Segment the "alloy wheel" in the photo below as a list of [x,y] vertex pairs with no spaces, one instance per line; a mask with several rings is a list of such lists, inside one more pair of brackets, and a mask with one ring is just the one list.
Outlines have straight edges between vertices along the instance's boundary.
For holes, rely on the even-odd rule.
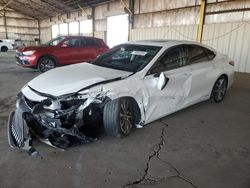
[[124,135],[128,135],[131,132],[133,120],[132,115],[133,115],[132,111],[132,107],[129,103],[128,100],[123,100],[121,101],[120,110],[120,121],[121,131],[122,131]]
[[214,96],[217,101],[221,101],[224,97],[226,92],[227,87],[227,83],[225,79],[226,78],[221,78],[216,82],[214,90]]
[[55,68],[55,64],[54,64],[53,60],[52,60],[48,58],[49,59],[44,59],[40,64],[40,69],[44,72],[45,72],[51,69]]

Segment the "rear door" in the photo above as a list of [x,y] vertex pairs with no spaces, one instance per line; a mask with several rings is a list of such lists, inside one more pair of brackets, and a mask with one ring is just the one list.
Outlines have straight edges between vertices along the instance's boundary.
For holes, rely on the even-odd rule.
[[186,46],[188,53],[188,62],[190,65],[192,72],[192,84],[189,99],[189,103],[194,103],[205,99],[209,96],[211,92],[211,88],[214,83],[213,84],[214,78],[214,73],[213,75],[214,70],[213,59],[216,56],[213,52],[208,49],[198,45],[188,45]]
[[96,39],[97,45],[97,55],[100,55],[107,51],[109,48],[104,41],[100,39]]
[[[148,74],[145,78],[146,87],[149,93],[149,109],[147,109],[146,117],[147,121],[152,121],[162,117],[175,111],[185,106],[190,92],[192,79],[191,74],[191,68],[187,64],[187,55],[184,50],[183,45],[179,45],[167,50],[163,56],[159,58],[159,59],[152,67]],[[168,80],[167,84],[161,91],[157,89],[157,83],[159,79],[159,75],[163,72]]]
[[81,62],[90,62],[94,60],[97,56],[97,44],[94,38],[90,38],[86,37],[87,38],[82,38],[81,41],[81,52],[80,56]]

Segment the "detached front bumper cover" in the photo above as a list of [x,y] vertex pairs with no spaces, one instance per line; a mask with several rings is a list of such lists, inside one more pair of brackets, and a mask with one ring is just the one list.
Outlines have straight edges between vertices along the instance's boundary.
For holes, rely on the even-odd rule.
[[[85,136],[80,130],[79,121],[83,126],[83,116],[87,113],[83,111],[94,101],[94,99],[88,100],[80,100],[76,102],[74,100],[74,105],[65,110],[57,111],[59,110],[48,110],[43,107],[49,106],[50,102],[44,101],[34,105],[31,109],[26,98],[20,93],[17,97],[17,105],[16,111],[11,112],[9,116],[8,125],[8,139],[9,145],[13,148],[20,148],[28,152],[32,156],[40,156],[39,152],[32,146],[32,139],[34,136],[38,137],[41,141],[58,148],[64,149],[68,147],[77,145],[84,144],[94,141],[95,139]],[[47,113],[55,114],[53,116],[45,114]]]
[[28,128],[26,122],[23,117],[23,115],[25,112],[29,112],[29,110],[26,105],[23,104],[24,100],[19,100],[18,98],[19,107],[14,111],[10,113],[8,121],[8,129],[7,127],[8,133],[8,139],[9,145],[13,148],[21,148],[29,153],[30,155],[35,156],[40,156],[40,155],[36,150],[36,149],[32,147],[32,139]]

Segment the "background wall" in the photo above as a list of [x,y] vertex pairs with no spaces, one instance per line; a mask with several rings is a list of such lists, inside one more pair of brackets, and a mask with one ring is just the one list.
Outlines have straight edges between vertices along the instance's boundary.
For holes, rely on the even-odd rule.
[[1,6],[0,9],[0,39],[10,39],[17,40],[17,43],[19,43],[19,45],[25,44],[26,45],[32,45],[36,44],[35,39],[39,39],[39,29],[38,20],[35,19],[16,12],[10,9],[5,8],[5,10],[3,10]]
[[[250,33],[249,35],[250,27],[250,0],[225,1],[208,0],[206,10],[205,25],[204,25],[202,42],[211,46],[221,52],[228,55],[231,59],[235,60],[236,65],[234,70],[241,72],[246,72],[250,73]],[[197,41],[197,33],[199,16],[200,2],[193,0],[180,0],[176,2],[156,0],[137,0],[135,6],[135,22],[131,34],[131,40],[154,39],[159,39],[163,38],[168,39],[190,40]]]
[[[129,36],[129,40],[156,39],[164,39],[197,40],[197,36],[200,8],[200,0],[134,0],[134,6],[131,5],[132,0],[117,0],[111,2],[93,7],[82,8],[76,11],[56,15],[56,16],[41,20],[37,20],[13,11],[10,9],[5,9],[6,27],[4,23],[3,10],[0,8],[0,38],[6,38],[6,29],[7,31],[7,37],[11,39],[19,39],[22,43],[29,44],[35,44],[35,39],[40,37],[42,43],[51,39],[52,35],[51,29],[52,25],[59,25],[63,23],[80,22],[86,20],[92,21],[93,25],[92,31],[82,35],[93,36],[107,40],[107,17],[126,13],[124,7],[134,9],[130,19],[131,23],[130,27]],[[245,72],[250,72],[250,63],[248,59],[250,58],[250,36],[247,31],[250,31],[250,0],[207,0],[206,12],[204,25],[202,42],[211,46],[217,50],[226,54],[235,61],[236,65],[235,67],[236,71]],[[78,34],[81,34],[79,29]]]
[[50,21],[50,19],[43,19],[45,20],[41,20],[39,21],[40,29],[40,43],[42,44],[50,40],[51,40],[52,36],[51,30],[52,32]]
[[[42,20],[40,20],[41,34],[41,41],[42,43],[46,41],[50,38],[51,38],[52,33],[51,32],[51,26],[54,25],[59,25],[64,23],[79,22],[79,25],[81,21],[91,20],[94,25],[93,27],[94,31],[93,30],[89,33],[81,33],[79,30],[78,34],[88,36],[94,36],[106,40],[107,36],[107,17],[116,15],[125,14],[124,7],[124,6],[128,6],[129,4],[128,0],[121,1],[117,0],[119,1],[114,1],[110,3],[103,4],[95,6],[94,9],[90,8],[85,8],[65,14],[62,14],[57,16]],[[94,19],[92,19],[92,15],[94,11]]]

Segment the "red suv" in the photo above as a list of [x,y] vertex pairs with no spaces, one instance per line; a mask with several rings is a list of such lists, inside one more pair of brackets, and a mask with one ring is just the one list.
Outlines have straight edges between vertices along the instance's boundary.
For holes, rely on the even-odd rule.
[[65,65],[83,62],[90,62],[96,58],[99,55],[103,53],[109,49],[109,48],[102,39],[92,37],[78,36],[60,36],[50,41],[43,45],[39,46],[35,46],[25,47],[21,48],[16,51],[16,56],[17,64],[24,67],[37,68],[42,72],[44,72],[54,68],[57,66]]

